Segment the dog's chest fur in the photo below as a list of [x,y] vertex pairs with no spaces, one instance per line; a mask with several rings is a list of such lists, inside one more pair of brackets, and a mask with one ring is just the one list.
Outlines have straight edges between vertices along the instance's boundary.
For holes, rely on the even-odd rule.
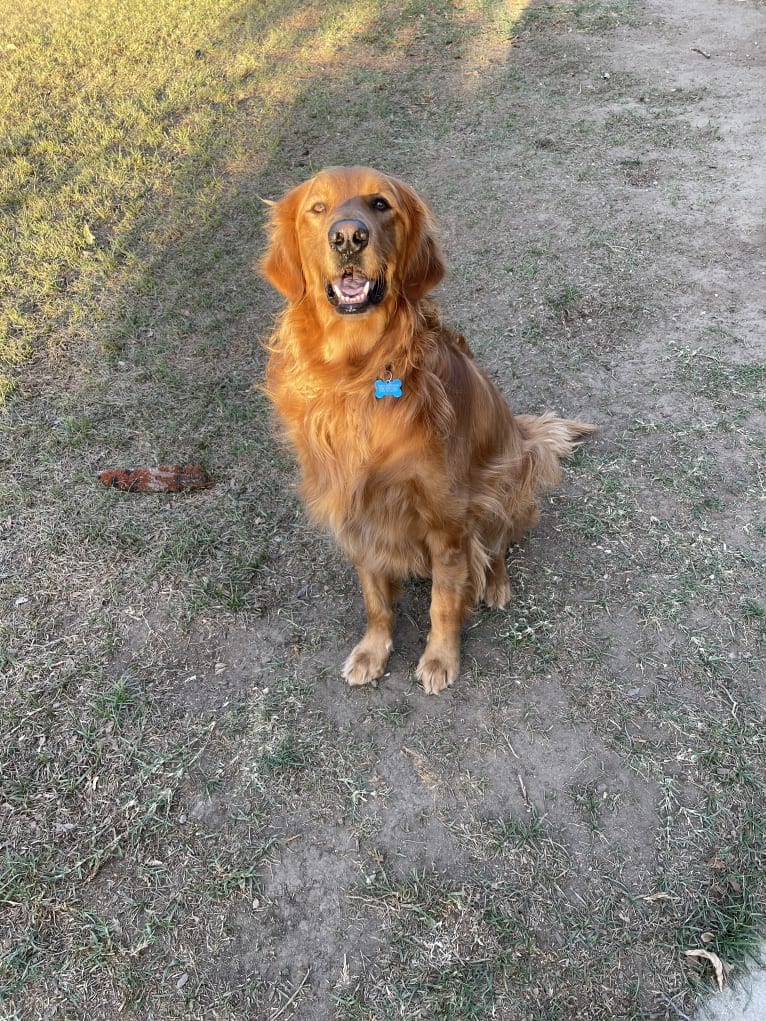
[[[370,383],[370,394],[344,393],[340,386],[333,394],[317,395],[306,401],[299,429],[295,434],[303,473],[301,491],[309,512],[314,519],[330,527],[347,554],[355,563],[381,567],[394,574],[428,573],[428,556],[424,542],[430,523],[424,515],[424,488],[432,494],[443,487],[444,472],[437,469],[439,458],[434,459],[425,429],[407,418],[405,397],[376,400]],[[433,461],[430,471],[422,467]]]

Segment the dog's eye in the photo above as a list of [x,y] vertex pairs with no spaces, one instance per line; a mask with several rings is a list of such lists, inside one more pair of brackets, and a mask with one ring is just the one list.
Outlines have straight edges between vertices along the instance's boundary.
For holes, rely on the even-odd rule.
[[311,208],[311,212],[318,214],[324,213],[326,210],[326,204],[322,202],[315,202]]
[[386,199],[381,196],[377,196],[372,199],[370,204],[373,209],[377,211],[385,211],[391,209],[390,203]]

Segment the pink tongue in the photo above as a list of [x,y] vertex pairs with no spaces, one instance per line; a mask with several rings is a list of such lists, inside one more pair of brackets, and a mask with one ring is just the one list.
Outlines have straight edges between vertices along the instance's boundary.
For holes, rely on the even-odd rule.
[[357,297],[362,293],[367,282],[367,278],[355,270],[353,276],[344,276],[339,283],[339,289],[345,297]]

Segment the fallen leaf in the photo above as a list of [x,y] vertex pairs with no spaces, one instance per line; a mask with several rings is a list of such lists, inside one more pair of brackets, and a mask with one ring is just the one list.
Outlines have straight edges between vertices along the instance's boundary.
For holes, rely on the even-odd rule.
[[719,990],[722,991],[724,983],[724,966],[719,956],[711,951],[703,949],[693,949],[685,951],[685,956],[690,957],[703,958],[709,961],[713,966]]
[[129,492],[145,493],[178,492],[185,490],[207,488],[214,484],[214,480],[198,465],[162,465],[154,467],[131,469],[113,469],[102,471],[98,477],[100,482],[106,486]]

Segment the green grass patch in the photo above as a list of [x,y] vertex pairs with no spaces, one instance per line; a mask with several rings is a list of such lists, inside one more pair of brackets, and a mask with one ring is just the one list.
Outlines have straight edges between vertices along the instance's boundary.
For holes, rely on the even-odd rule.
[[338,999],[338,1017],[346,1021],[364,1018],[391,1019],[405,1015],[414,1018],[436,1017],[450,1021],[491,1017],[500,985],[511,972],[524,972],[537,950],[530,943],[528,929],[521,919],[488,890],[451,884],[438,875],[424,871],[405,881],[392,881],[382,873],[362,894],[365,900],[379,907],[397,931],[391,944],[395,958],[388,962],[388,977],[381,971],[377,982],[370,989]]
[[574,27],[583,32],[601,33],[607,32],[620,26],[633,23],[636,18],[636,0],[565,0],[555,3],[532,3],[523,14],[520,26],[521,30],[549,31],[553,28],[565,31]]

